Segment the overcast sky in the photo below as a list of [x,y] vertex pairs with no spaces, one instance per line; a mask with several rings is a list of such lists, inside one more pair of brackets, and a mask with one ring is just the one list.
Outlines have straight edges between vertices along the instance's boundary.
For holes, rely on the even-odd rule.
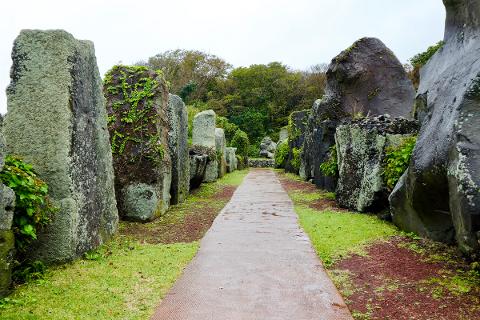
[[79,39],[92,40],[95,45],[97,59],[102,76],[110,67],[119,62],[129,64],[170,49],[198,49],[221,57],[237,67],[279,61],[297,69],[303,69],[315,64],[327,62],[358,39],[365,36],[378,37],[395,52],[402,62],[443,38],[445,11],[441,0],[234,0],[156,0],[114,0],[0,0],[0,86],[2,90],[0,97],[0,112],[6,113],[6,102],[5,89],[9,82],[10,58],[12,44],[21,29],[65,29]]

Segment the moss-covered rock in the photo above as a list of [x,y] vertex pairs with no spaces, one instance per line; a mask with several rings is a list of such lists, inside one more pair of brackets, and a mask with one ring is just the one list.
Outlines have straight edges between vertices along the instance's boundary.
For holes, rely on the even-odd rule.
[[8,108],[4,129],[8,152],[22,157],[34,166],[39,175],[49,185],[49,194],[53,201],[60,209],[53,219],[52,223],[38,235],[38,239],[28,254],[28,258],[42,260],[46,262],[61,262],[72,259],[96,247],[108,239],[116,232],[118,220],[114,190],[112,159],[102,87],[95,56],[93,43],[86,41],[79,41],[67,32],[60,30],[47,31],[31,30],[23,30],[15,41],[12,55],[13,65],[11,73],[11,82],[7,90]]
[[[161,74],[142,66],[125,66],[119,65],[114,67],[105,75],[104,86],[104,94],[106,98],[109,121],[108,126],[112,147],[115,175],[115,186],[120,216],[127,220],[138,220],[149,221],[164,213],[169,208],[170,200],[171,174],[172,166],[168,143],[168,134],[170,130],[168,118],[168,93],[166,83]],[[127,196],[139,191],[138,186],[142,189],[155,190],[155,195],[151,197],[142,197],[136,200]],[[156,199],[158,203],[152,205],[152,199]],[[145,200],[144,204],[139,203],[140,199]],[[141,210],[136,213],[135,208]]]
[[168,142],[172,164],[172,179],[170,192],[171,196],[170,204],[177,204],[183,202],[187,198],[190,187],[189,185],[190,179],[190,170],[188,140],[188,115],[186,107],[181,98],[175,95],[169,94],[168,115],[169,125],[170,129]]

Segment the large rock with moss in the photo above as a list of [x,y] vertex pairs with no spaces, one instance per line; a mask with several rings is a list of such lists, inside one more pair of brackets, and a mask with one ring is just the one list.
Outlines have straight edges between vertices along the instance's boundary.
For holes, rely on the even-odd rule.
[[[211,148],[216,152],[216,137],[215,133],[216,125],[216,113],[212,110],[209,110],[198,113],[193,119],[192,142],[193,146],[201,146]],[[218,180],[218,171],[219,163],[216,158],[213,159],[209,158],[206,169],[204,177],[204,182],[212,182]]]
[[447,242],[456,242],[465,253],[478,256],[480,251],[480,78],[480,2],[475,0],[444,0],[447,11],[444,45],[421,70],[421,79],[416,102],[426,107],[419,135],[409,168],[397,185],[390,198],[391,209],[394,222],[403,229],[437,240]]
[[115,188],[120,216],[124,219],[136,221],[150,221],[161,215],[168,209],[170,201],[171,174],[172,166],[168,142],[168,134],[170,130],[168,115],[168,93],[166,83],[161,75],[143,66],[120,66],[113,67],[106,75],[104,82],[104,93],[107,101],[108,125],[112,147],[115,175]]
[[170,193],[171,197],[170,204],[177,204],[182,202],[187,198],[189,190],[190,170],[188,140],[188,116],[186,106],[180,97],[175,95],[169,94],[168,113],[168,118],[170,130],[168,134],[169,138],[168,140],[170,155],[172,163],[172,177]]
[[286,158],[285,165],[285,170],[292,173],[299,174],[301,163],[301,154],[303,147],[305,136],[306,127],[310,110],[304,110],[293,112],[290,116],[289,120],[288,135],[288,154]]
[[384,116],[380,116],[351,122],[337,127],[335,135],[339,176],[336,192],[337,203],[342,207],[361,212],[379,212],[388,208],[388,199],[389,191],[383,177],[385,156],[389,149],[400,146],[406,139],[415,135],[419,129],[416,121],[399,118],[392,118]]
[[218,177],[220,178],[224,176],[226,174],[227,170],[226,146],[226,142],[224,130],[221,128],[215,128],[216,149],[218,165]]
[[226,147],[226,158],[227,168],[227,172],[230,173],[236,170],[237,170],[238,164],[236,153],[237,148],[231,147]]
[[[15,194],[11,189],[0,183],[0,298],[6,296],[9,292],[15,249],[14,250],[15,245],[14,236],[12,229],[13,216],[14,212]],[[0,171],[3,170],[5,150],[6,149],[5,140],[2,133],[3,119],[0,114]]]
[[325,176],[319,168],[320,164],[327,160],[330,148],[334,143],[334,136],[336,128],[342,119],[348,118],[371,117],[384,114],[388,114],[394,117],[410,117],[415,94],[413,86],[402,65],[392,52],[379,40],[375,38],[362,38],[356,42],[333,59],[327,71],[327,84],[324,98],[315,102],[308,121],[304,147],[302,155],[302,176],[308,180],[312,179],[317,186],[331,190],[335,188],[335,178]]
[[214,160],[216,156],[215,150],[216,149],[202,146],[194,145],[189,148],[190,166],[190,190],[198,188],[205,179],[205,176],[208,164]]
[[118,218],[114,190],[114,180],[107,122],[101,81],[96,62],[93,43],[88,41],[79,41],[67,32],[59,30],[49,31],[23,30],[15,41],[12,56],[11,83],[7,89],[8,109],[4,129],[8,152],[22,157],[34,166],[39,175],[49,186],[49,194],[55,204],[59,209],[50,225],[43,230],[27,256],[33,260],[39,259],[48,262],[61,262],[72,259],[100,245],[112,236],[117,230]]

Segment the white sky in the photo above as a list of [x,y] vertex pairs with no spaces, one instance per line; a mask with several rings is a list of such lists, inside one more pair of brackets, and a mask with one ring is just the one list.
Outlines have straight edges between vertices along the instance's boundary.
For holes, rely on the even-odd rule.
[[280,61],[296,69],[302,69],[318,63],[328,63],[334,56],[360,38],[366,36],[378,37],[395,52],[402,63],[443,38],[445,11],[441,0],[234,0],[142,0],[131,1],[121,0],[0,0],[0,113],[6,113],[6,100],[5,89],[9,82],[10,58],[12,44],[21,29],[65,29],[79,39],[92,40],[95,44],[97,59],[102,76],[112,66],[121,61],[126,65],[170,49],[198,49],[221,57],[236,67],[275,61]]

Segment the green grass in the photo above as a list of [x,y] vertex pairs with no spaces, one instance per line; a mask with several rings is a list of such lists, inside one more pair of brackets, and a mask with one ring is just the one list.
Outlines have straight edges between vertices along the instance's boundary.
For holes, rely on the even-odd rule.
[[0,304],[0,319],[140,319],[146,319],[152,314],[155,307],[173,284],[189,261],[193,258],[198,248],[198,243],[165,245],[153,245],[127,241],[117,238],[108,245],[88,255],[92,260],[79,260],[67,265],[51,268],[44,279],[35,281],[21,286],[10,296]]
[[321,212],[304,206],[295,206],[301,225],[309,236],[317,253],[327,267],[331,265],[338,259],[343,257],[353,252],[358,254],[362,254],[362,249],[366,244],[398,234],[397,230],[394,226],[379,219],[375,216],[354,213],[330,211],[325,211]]

